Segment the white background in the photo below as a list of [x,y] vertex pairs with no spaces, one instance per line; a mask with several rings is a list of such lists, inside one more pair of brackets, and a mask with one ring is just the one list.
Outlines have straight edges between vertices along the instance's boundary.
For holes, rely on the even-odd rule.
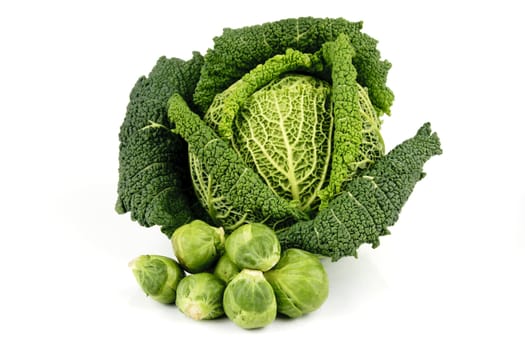
[[[525,186],[523,128],[524,75],[523,12],[515,1],[297,1],[172,1],[77,1],[4,1],[0,6],[0,154],[1,158],[0,183],[0,348],[140,349],[241,348],[326,348],[336,346],[352,349],[525,349]],[[427,177],[419,183],[389,236],[382,238],[380,248],[361,247],[359,259],[345,258],[335,263],[325,262],[331,283],[330,296],[321,309],[305,317],[290,321],[280,319],[262,330],[244,331],[227,320],[197,322],[184,317],[176,308],[160,305],[142,295],[126,264],[135,256],[146,253],[171,255],[170,244],[156,228],[145,229],[114,212],[118,174],[118,135],[130,91],[139,76],[149,73],[159,56],[189,58],[193,49],[204,53],[224,27],[236,27],[306,15],[364,21],[364,32],[378,39],[382,57],[394,63],[387,83],[397,95],[391,117],[385,117],[383,131],[388,149],[412,135],[427,120],[442,139],[444,154],[427,162]]]

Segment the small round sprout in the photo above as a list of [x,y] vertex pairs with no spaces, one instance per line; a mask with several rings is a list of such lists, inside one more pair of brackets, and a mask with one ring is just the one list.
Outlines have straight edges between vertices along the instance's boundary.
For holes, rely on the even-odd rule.
[[264,274],[265,278],[271,285],[275,293],[277,301],[277,309],[279,313],[295,318],[318,309],[328,297],[329,284],[327,274],[318,257],[308,252],[298,249],[293,248],[285,251],[278,264],[271,270]]
[[247,329],[260,328],[268,325],[276,318],[277,308],[275,296],[271,286],[265,279],[262,271],[244,269],[232,279],[225,289],[223,303],[224,310],[228,318],[241,327]]
[[238,266],[234,264],[226,254],[221,256],[221,257],[217,263],[214,270],[214,274],[224,281],[224,282],[228,283],[242,270]]
[[175,302],[177,286],[184,276],[184,272],[174,259],[157,255],[141,255],[130,262],[129,265],[139,285],[146,294],[153,299],[161,303],[167,304],[171,304]]
[[224,315],[222,303],[224,290],[226,283],[213,274],[206,272],[186,276],[179,284],[177,289],[176,302],[177,307],[187,316],[196,320],[205,320],[214,319]]
[[269,227],[263,224],[257,223],[250,223],[239,227],[230,234],[226,240],[225,246],[226,252],[230,259],[238,266],[242,269],[251,269],[255,270],[266,271],[270,269],[279,261],[281,249],[278,238],[273,230]]
[[184,225],[176,229],[171,238],[172,247],[176,258],[186,271],[193,273],[203,272],[209,269],[219,258],[223,254],[225,238],[223,229],[211,226],[200,220],[195,220],[190,223]]

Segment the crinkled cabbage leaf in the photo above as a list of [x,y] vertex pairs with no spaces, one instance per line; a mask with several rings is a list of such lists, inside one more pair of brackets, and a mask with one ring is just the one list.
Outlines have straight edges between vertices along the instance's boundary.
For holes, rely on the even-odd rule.
[[284,247],[296,247],[336,259],[355,254],[360,244],[367,243],[377,246],[380,236],[388,232],[387,227],[393,225],[415,185],[423,176],[422,166],[431,156],[441,153],[439,139],[426,123],[416,135],[386,154],[381,131],[381,115],[390,113],[394,94],[385,84],[390,63],[380,58],[376,40],[361,32],[362,23],[338,19],[308,17],[284,20],[236,29],[225,29],[222,35],[214,38],[214,47],[203,56],[197,53],[189,61],[161,58],[149,76],[140,78],[131,94],[127,112],[120,134],[120,159],[117,209],[119,213],[131,212],[131,218],[146,226],[159,225],[169,238],[175,228],[193,219],[201,219],[231,230],[246,222],[263,222],[275,228]]

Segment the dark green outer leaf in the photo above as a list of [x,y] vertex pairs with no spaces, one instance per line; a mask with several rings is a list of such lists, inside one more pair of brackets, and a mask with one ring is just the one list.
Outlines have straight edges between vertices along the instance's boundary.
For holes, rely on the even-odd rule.
[[416,183],[424,177],[423,166],[431,157],[442,153],[438,136],[432,132],[428,123],[421,127],[414,137],[403,142],[365,171],[358,177],[346,183],[341,194],[334,198],[313,220],[299,222],[283,230],[278,233],[283,249],[295,247],[317,254],[331,257],[334,261],[345,256],[357,256],[357,249],[361,244],[368,243],[376,247],[379,243],[379,237],[388,233],[387,227],[391,226],[397,221],[400,211],[412,192]]
[[187,146],[183,140],[164,127],[151,127],[151,122],[161,125],[169,125],[167,117],[167,102],[172,93],[179,93],[189,102],[199,77],[203,59],[199,53],[194,53],[193,58],[187,61],[175,58],[169,59],[161,57],[147,78],[143,76],[139,79],[131,92],[126,115],[119,134],[120,142],[118,198],[115,209],[119,213],[131,212],[131,218],[146,227],[157,225],[161,226],[163,231],[170,236],[174,228],[192,219],[203,215],[199,208],[195,206],[196,201],[192,190],[187,167]]
[[380,54],[376,47],[376,40],[361,32],[362,22],[350,22],[341,18],[336,19],[304,17],[295,19],[288,19],[237,29],[225,29],[222,35],[214,39],[216,46],[206,54],[201,79],[196,88],[194,100],[199,109],[204,112],[208,109],[215,95],[223,91],[249,71],[259,64],[276,55],[284,53],[286,49],[291,48],[307,53],[313,53],[319,50],[325,42],[335,40],[340,33],[348,35],[353,46],[356,50],[354,63],[358,73],[357,81],[368,88],[370,98],[375,107],[382,111],[389,113],[393,98],[393,92],[385,86],[390,63],[380,59]]

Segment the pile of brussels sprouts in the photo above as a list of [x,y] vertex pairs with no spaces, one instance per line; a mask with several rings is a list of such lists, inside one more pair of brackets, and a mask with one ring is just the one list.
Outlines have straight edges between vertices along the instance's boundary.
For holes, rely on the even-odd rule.
[[291,249],[281,252],[279,241],[274,231],[267,226],[258,223],[246,224],[238,228],[226,237],[222,228],[213,227],[202,221],[196,220],[177,229],[171,237],[171,241],[176,259],[157,255],[141,255],[130,263],[133,273],[144,292],[153,299],[161,303],[174,304],[187,316],[196,320],[205,320],[218,318],[225,315],[240,327],[247,329],[260,328],[268,325],[279,315],[295,318],[318,309],[328,297],[328,276],[317,256],[299,249]]

